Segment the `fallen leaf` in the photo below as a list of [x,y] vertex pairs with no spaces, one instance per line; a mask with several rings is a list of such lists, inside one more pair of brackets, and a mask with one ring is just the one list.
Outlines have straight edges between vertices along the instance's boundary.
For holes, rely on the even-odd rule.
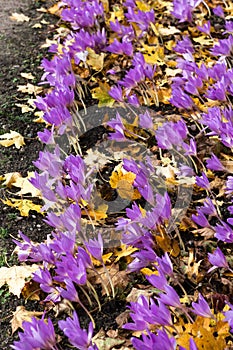
[[42,25],[39,23],[37,23],[33,25],[32,28],[42,28]]
[[15,105],[20,108],[21,108],[21,112],[24,113],[33,112],[35,108],[33,108],[25,104],[20,104],[16,103]]
[[136,248],[131,246],[121,245],[121,250],[118,249],[115,253],[114,251],[114,255],[117,256],[115,260],[114,261],[115,263],[119,261],[122,257],[126,257],[131,255],[131,254],[139,249]]
[[5,187],[11,188],[12,186],[18,178],[22,178],[21,174],[17,172],[12,172],[14,173],[8,173],[4,174],[1,178],[1,181],[5,181],[2,184],[2,186],[7,186]]
[[177,28],[173,26],[169,26],[167,27],[160,27],[158,28],[159,34],[163,36],[167,36],[175,34],[180,33],[180,30]]
[[57,3],[55,4],[49,8],[48,8],[47,12],[53,15],[55,15],[59,16],[61,12],[61,8],[59,7],[59,3]]
[[129,172],[125,173],[125,174],[120,170],[116,171],[114,171],[111,176],[109,182],[112,188],[117,190],[118,193],[121,198],[131,200],[129,201],[135,200],[141,198],[141,196],[137,189],[133,188],[133,183],[136,177],[135,173]]
[[13,312],[13,316],[10,322],[11,323],[12,333],[13,335],[19,328],[23,329],[22,324],[24,321],[31,322],[32,317],[34,317],[39,316],[43,314],[43,312],[29,311],[26,310],[24,306],[17,306],[16,310],[17,311]]
[[30,17],[27,16],[21,13],[15,13],[17,12],[13,13],[12,14],[10,17],[11,20],[18,22],[26,22],[30,21]]
[[31,80],[35,79],[35,77],[30,73],[20,73],[20,74],[23,78]]
[[111,107],[114,105],[115,101],[108,93],[110,87],[107,83],[103,83],[99,82],[99,86],[98,87],[91,90],[92,97],[93,99],[97,99],[99,100],[98,107]]
[[28,173],[27,177],[23,178],[18,176],[15,180],[15,182],[12,182],[12,185],[21,189],[21,190],[16,193],[16,194],[21,196],[27,194],[31,194],[32,197],[37,197],[41,198],[41,193],[37,188],[33,186],[29,180],[33,177],[34,177],[34,172],[28,172]]
[[106,55],[106,54],[103,53],[97,54],[92,49],[88,49],[88,54],[86,62],[89,65],[94,69],[97,71],[99,71],[103,69],[104,63],[104,59]]
[[31,280],[27,282],[26,282],[21,292],[22,295],[25,300],[35,300],[40,301],[40,296],[41,290],[39,285],[40,284],[32,280]]
[[9,147],[13,145],[18,149],[24,145],[25,145],[24,138],[22,135],[17,132],[10,130],[10,133],[5,133],[7,134],[0,135],[0,139],[2,139],[2,141],[0,141],[0,145],[4,146],[5,147]]
[[2,202],[7,205],[11,207],[13,207],[19,210],[21,216],[28,216],[30,210],[33,210],[41,214],[42,214],[41,209],[42,206],[40,205],[35,204],[30,200],[22,199],[18,199],[10,198],[12,199],[3,200],[1,199]]
[[115,346],[117,346],[121,345],[125,343],[125,340],[123,339],[117,339],[106,337],[103,339],[96,339],[94,342],[94,344],[96,344],[99,350],[109,350],[115,348]]
[[11,267],[1,267],[0,270],[0,289],[6,283],[9,287],[9,292],[12,293],[17,296],[20,297],[21,290],[22,290],[25,284],[25,280],[30,277],[34,272],[38,270],[39,266],[35,264],[34,264],[30,266],[17,266],[15,265]]
[[136,302],[141,295],[145,296],[147,298],[151,297],[153,294],[155,290],[155,288],[145,289],[147,290],[138,289],[133,287],[133,288],[129,294],[128,295],[126,299],[127,302]]
[[47,48],[51,46],[53,44],[57,44],[57,41],[55,40],[46,39],[46,42],[39,47],[42,48]]
[[38,86],[32,85],[34,84],[27,83],[27,85],[19,85],[17,86],[17,90],[23,93],[32,94],[30,95],[34,94],[36,95],[42,92],[43,90],[43,88]]
[[[119,271],[119,265],[117,265],[113,264],[110,268],[106,266],[108,270],[113,286],[118,288],[119,289],[125,289],[129,282],[129,279],[126,271]],[[98,274],[93,276],[93,283],[100,284],[102,285],[102,295],[106,295],[106,287],[110,294],[111,292],[111,288],[108,275],[106,274],[106,270],[103,267],[97,268]]]

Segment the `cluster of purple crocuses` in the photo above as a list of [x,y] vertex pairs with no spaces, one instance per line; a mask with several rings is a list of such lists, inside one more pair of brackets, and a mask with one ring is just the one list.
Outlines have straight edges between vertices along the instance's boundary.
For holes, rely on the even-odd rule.
[[[88,280],[88,270],[95,270],[91,256],[103,263],[103,240],[101,236],[88,240],[82,227],[82,213],[93,207],[93,185],[89,179],[90,173],[81,154],[64,156],[56,141],[65,134],[74,137],[80,122],[78,115],[76,99],[82,100],[81,78],[76,73],[75,66],[85,67],[90,48],[97,54],[103,53],[125,56],[130,63],[124,73],[110,89],[109,94],[116,102],[138,107],[142,100],[140,94],[148,88],[153,88],[156,66],[147,63],[142,53],[137,50],[138,42],[144,41],[151,24],[155,23],[155,10],[141,11],[134,0],[126,0],[123,5],[124,21],[115,20],[107,25],[107,15],[100,0],[62,0],[62,20],[69,22],[72,29],[63,42],[51,46],[50,51],[55,54],[52,60],[43,59],[42,64],[44,71],[42,80],[52,88],[46,96],[37,98],[36,107],[44,112],[43,119],[52,126],[37,134],[44,144],[53,146],[53,151],[42,151],[34,165],[39,169],[32,180],[33,185],[40,190],[45,204],[43,210],[47,215],[45,221],[54,229],[45,242],[37,244],[20,232],[21,241],[17,241],[19,260],[40,263],[40,267],[33,277],[47,295],[45,302],[58,303],[65,298],[73,310],[73,316],[57,323],[72,346],[78,349],[98,349],[92,341],[94,321],[88,309],[80,299],[79,293],[83,291],[89,304],[94,297],[98,303],[98,296]],[[155,272],[146,276],[149,283],[156,288],[155,296],[149,299],[143,295],[129,305],[131,321],[125,324],[122,328],[142,332],[141,338],[132,337],[132,343],[135,349],[177,349],[177,339],[168,333],[168,327],[173,327],[172,308],[192,322],[195,315],[216,319],[203,295],[188,308],[181,302],[176,290],[171,286],[177,284],[172,262],[167,252],[161,257],[155,253],[154,233],[162,225],[166,228],[172,216],[172,205],[168,192],[154,193],[153,181],[158,175],[151,159],[148,155],[143,163],[125,157],[121,162],[124,171],[136,174],[133,185],[150,206],[144,211],[136,202],[126,210],[126,217],[118,220],[116,230],[122,231],[122,243],[137,248],[128,267],[129,271],[139,271],[148,266]],[[225,147],[231,148],[233,137],[233,109],[232,105],[233,87],[233,71],[230,65],[230,56],[233,52],[232,21],[226,21],[225,28],[226,39],[220,40],[209,50],[215,64],[197,63],[195,59],[195,48],[187,35],[177,42],[174,51],[178,56],[177,66],[182,72],[173,78],[171,104],[185,112],[195,110],[194,121],[200,125],[200,133],[217,138]],[[207,175],[207,170],[226,172],[226,194],[231,198],[233,190],[233,177],[229,175],[227,168],[214,154],[206,160],[206,167],[199,158],[196,141],[190,136],[184,117],[177,121],[166,121],[155,130],[151,115],[147,112],[139,116],[139,125],[154,134],[159,148],[180,154],[179,161],[180,176],[194,176],[195,184],[207,192],[202,206],[196,208],[197,214],[192,216],[192,220],[201,227],[211,227],[215,233],[216,239],[228,243],[233,243],[233,219],[223,220]],[[19,339],[11,347],[16,350],[49,349],[60,349],[52,322],[43,315],[42,319],[33,318],[31,322],[23,322],[24,333],[19,333]],[[208,5],[203,0],[174,0],[171,14],[181,22],[186,21],[193,23],[195,19],[195,11],[202,5],[210,12]],[[218,268],[232,271],[222,249],[218,248],[207,256],[211,267],[208,272]],[[121,142],[125,137],[125,124],[119,115],[107,124],[116,131],[110,137]],[[88,331],[81,328],[77,312],[77,305],[81,306],[87,313],[91,320]],[[197,174],[185,161],[186,156],[202,165],[202,174]],[[233,306],[229,304],[229,310],[224,313],[225,319],[233,330]],[[200,110],[200,104],[211,99],[215,104],[204,112]],[[211,32],[210,21],[198,28],[208,36]],[[224,19],[224,9],[219,5],[213,12]],[[190,338],[189,349],[197,349],[194,339]],[[106,74],[117,76],[117,72],[113,66]],[[209,222],[213,216],[217,222],[213,227]],[[228,206],[229,214],[233,214],[233,206]]]

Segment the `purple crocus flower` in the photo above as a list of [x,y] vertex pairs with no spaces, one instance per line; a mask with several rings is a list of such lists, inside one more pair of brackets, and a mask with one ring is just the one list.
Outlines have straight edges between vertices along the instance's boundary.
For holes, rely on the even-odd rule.
[[62,297],[68,300],[79,303],[80,299],[79,298],[78,293],[72,281],[68,279],[65,279],[64,281],[66,285],[66,289],[65,289],[58,287],[58,289]]
[[130,315],[133,321],[133,322],[125,324],[122,328],[127,329],[134,330],[138,330],[142,331],[148,329],[149,325],[157,325],[170,326],[172,325],[172,321],[170,312],[166,306],[162,302],[158,302],[158,306],[152,298],[150,300],[146,297],[141,294],[136,302],[131,302],[129,307],[130,311]]
[[225,256],[219,247],[217,247],[217,249],[213,252],[215,253],[208,253],[208,258],[209,262],[214,266],[209,270],[207,271],[209,272],[218,267],[228,268],[229,267]]
[[226,21],[225,24],[225,29],[226,29],[224,33],[222,34],[224,34],[228,33],[233,34],[233,21]]
[[219,224],[218,224],[214,227],[215,231],[216,231],[215,236],[217,239],[222,241],[226,243],[233,243],[233,231],[231,227],[227,224],[225,222],[221,221],[221,225]]
[[202,176],[196,176],[196,185],[205,189],[209,189],[210,184],[208,179],[205,173],[203,172],[202,171]]
[[61,260],[56,262],[56,275],[54,279],[60,282],[61,282],[68,278],[72,280],[74,282],[80,285],[85,285],[87,280],[87,276],[85,264],[82,260],[81,256],[78,255],[77,257],[70,254],[68,254],[61,257]]
[[55,144],[54,136],[53,133],[54,125],[53,125],[51,130],[46,129],[42,132],[38,132],[38,134],[37,134],[41,142],[45,144]]
[[159,147],[163,149],[172,149],[174,145],[179,146],[183,145],[183,139],[185,139],[188,131],[185,123],[183,120],[179,120],[179,121],[175,123],[173,122],[165,122],[162,126],[157,129],[155,134],[157,142]]
[[199,214],[195,215],[193,213],[192,218],[192,220],[197,224],[202,227],[209,227],[210,225],[206,217],[200,209],[198,209],[197,212]]
[[61,329],[68,338],[70,343],[75,347],[80,350],[98,350],[97,346],[93,345],[91,340],[93,335],[93,325],[91,321],[88,328],[88,332],[86,329],[82,329],[80,325],[79,319],[77,314],[74,310],[73,317],[69,317],[65,320],[58,321],[59,328]]
[[213,12],[215,15],[220,17],[223,18],[225,17],[224,12],[222,8],[223,7],[219,5],[217,6],[214,8],[213,7]]
[[207,166],[208,169],[218,171],[224,171],[226,170],[224,166],[223,166],[221,162],[218,158],[217,156],[212,153],[211,158],[210,158],[206,160]]
[[172,97],[170,100],[170,101],[175,107],[179,108],[190,109],[193,105],[193,101],[191,97],[187,94],[180,88],[174,88],[172,91]]
[[54,350],[58,349],[56,345],[56,337],[53,325],[51,319],[48,319],[47,322],[43,319],[45,318],[39,319],[32,317],[31,322],[25,321],[24,320],[23,325],[24,333],[19,332],[19,336],[20,340],[19,341],[15,341],[11,348],[15,350],[21,350],[44,349],[54,349]]
[[146,275],[147,280],[156,288],[162,291],[164,291],[165,287],[167,284],[167,280],[164,274],[160,268],[158,268],[158,270],[159,274],[157,275],[151,274],[153,275],[147,276]]
[[192,312],[200,316],[208,318],[212,318],[213,316],[213,315],[208,304],[201,294],[199,292],[199,299],[197,303],[193,302],[192,303],[192,308],[193,306]]
[[172,276],[173,274],[173,265],[169,256],[167,252],[161,257],[163,258],[157,257],[156,261],[157,260],[158,265],[161,270],[165,275]]
[[160,349],[167,350],[176,350],[177,346],[176,341],[174,337],[169,338],[169,337],[165,330],[159,330],[157,334],[157,335],[149,331],[148,330],[148,335],[147,335],[143,333],[142,336],[142,340],[139,339],[134,337],[130,339],[133,345],[136,350],[152,350],[150,349],[157,350],[162,350]]
[[182,307],[180,300],[178,295],[174,289],[174,288],[168,285],[167,284],[164,288],[165,293],[160,293],[159,296],[159,300],[165,304],[173,307],[178,308]]
[[210,30],[211,26],[210,21],[208,21],[201,26],[197,26],[197,29],[204,33],[208,35],[210,34]]
[[128,56],[132,56],[133,54],[133,47],[132,43],[127,41],[123,39],[121,44],[121,42],[120,42],[115,38],[113,42],[106,48],[106,50],[115,54],[119,54],[124,55],[124,54]]
[[115,120],[113,119],[108,122],[107,121],[107,125],[114,129],[115,131],[115,133],[111,133],[109,136],[109,139],[111,139],[119,141],[123,141],[126,139],[124,133],[125,127],[122,121],[121,117],[117,111],[116,115],[116,119]]
[[231,35],[226,39],[219,40],[219,42],[215,45],[211,51],[212,55],[221,56],[231,56],[233,48],[233,35]]
[[133,106],[135,107],[139,107],[140,105],[138,98],[136,94],[131,94],[133,95],[127,96],[127,102]]
[[205,97],[206,97],[213,100],[226,101],[226,87],[223,81],[218,81],[218,82],[213,85],[213,86],[208,89],[205,95]]
[[150,24],[155,22],[155,17],[154,10],[147,11],[147,12],[139,10],[136,13],[132,7],[130,7],[129,6],[128,11],[125,15],[129,23],[136,23],[142,31],[146,31],[148,28]]
[[188,36],[184,36],[182,40],[178,41],[175,47],[174,46],[174,51],[181,54],[190,53],[194,53],[195,51],[193,47],[193,45],[191,41]]
[[226,186],[226,194],[232,194],[233,190],[233,176],[229,176],[227,177]]
[[87,242],[85,242],[85,246],[90,254],[96,259],[102,262],[103,261],[102,257],[103,253],[103,240],[101,234],[102,233],[98,233],[98,238],[96,239],[91,239]]
[[108,92],[109,95],[118,102],[124,102],[124,99],[122,93],[122,88],[118,85],[119,86],[115,86],[111,87],[109,91]]
[[224,312],[225,317],[224,321],[228,322],[230,327],[231,327],[231,332],[233,332],[233,305],[229,303],[228,305],[231,307],[231,310]]
[[142,128],[146,128],[153,129],[153,122],[149,112],[147,111],[143,114],[139,114],[139,123]]

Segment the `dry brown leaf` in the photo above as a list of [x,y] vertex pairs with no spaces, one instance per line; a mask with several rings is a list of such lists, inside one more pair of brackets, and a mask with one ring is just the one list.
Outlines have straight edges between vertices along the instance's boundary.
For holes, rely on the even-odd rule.
[[40,300],[40,296],[41,290],[39,285],[40,284],[32,280],[31,280],[27,282],[26,282],[21,292],[22,295],[24,299],[29,300]]
[[31,322],[32,317],[34,317],[39,316],[43,314],[43,312],[29,311],[26,310],[24,306],[17,306],[16,310],[17,311],[13,312],[13,317],[10,322],[11,323],[12,333],[12,334],[20,328],[23,329],[22,324],[24,321]]
[[25,145],[24,138],[22,135],[17,132],[10,130],[10,133],[5,133],[7,134],[0,135],[0,139],[3,139],[0,141],[0,145],[1,145],[4,147],[9,147],[13,145],[18,149],[24,145]]
[[127,302],[136,302],[138,300],[139,296],[143,295],[144,296],[148,298],[152,296],[154,292],[154,288],[146,289],[145,290],[139,289],[133,287],[133,288],[129,294],[128,295],[126,299]]
[[34,264],[30,266],[17,266],[15,265],[11,267],[1,267],[0,270],[0,289],[4,284],[8,284],[9,288],[9,292],[10,292],[19,297],[22,289],[24,288],[26,278],[30,277],[34,272],[38,270],[39,266],[35,264]]
[[116,322],[118,325],[120,329],[126,322],[127,324],[128,318],[129,320],[129,315],[130,311],[128,310],[126,310],[120,314],[116,317]]
[[10,18],[12,21],[21,22],[26,22],[30,21],[30,17],[27,16],[21,13],[15,13],[17,12],[13,13],[12,14],[10,17]]
[[[110,268],[106,267],[108,270],[113,286],[118,288],[123,289],[128,285],[129,279],[126,271],[119,271],[119,266],[114,264]],[[98,275],[93,276],[93,283],[100,284],[102,285],[102,294],[105,295],[106,293],[106,287],[111,294],[111,287],[109,281],[109,279],[103,267],[101,267],[97,269],[98,273]]]
[[203,238],[204,236],[206,241],[207,240],[214,237],[215,233],[215,231],[210,227],[205,227],[203,228],[198,229],[191,231],[195,234],[200,234]]
[[105,332],[101,329],[92,339],[93,343],[96,344],[99,350],[108,350],[115,349],[115,346],[119,347],[117,346],[124,344],[126,340],[124,339],[109,337],[106,336]]

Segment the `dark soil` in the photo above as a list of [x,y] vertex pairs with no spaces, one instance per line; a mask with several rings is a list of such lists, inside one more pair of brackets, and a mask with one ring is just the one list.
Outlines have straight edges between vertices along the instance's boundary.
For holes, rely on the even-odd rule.
[[[0,175],[11,172],[20,172],[22,176],[26,176],[28,171],[35,170],[32,162],[38,158],[38,154],[42,147],[41,143],[37,139],[37,133],[44,125],[33,122],[35,118],[33,112],[21,114],[21,108],[14,105],[17,103],[25,104],[28,98],[33,98],[31,96],[17,92],[17,86],[29,83],[36,85],[40,80],[42,72],[40,67],[41,58],[47,55],[47,50],[39,47],[46,42],[44,41],[51,36],[57,21],[57,18],[46,13],[41,13],[36,10],[42,7],[50,7],[53,3],[50,1],[25,0],[19,1],[6,1],[2,0],[0,5],[1,15],[1,20],[0,27],[1,31],[0,40],[1,44],[0,63],[0,134],[5,134],[11,130],[16,131],[25,137],[25,141],[26,145],[18,150],[13,146],[6,148],[0,146]],[[21,217],[16,209],[8,207],[0,201],[0,266],[11,266],[17,262],[17,258],[11,254],[16,245],[12,242],[12,237],[17,237],[19,229],[33,240],[41,241],[45,239],[47,235],[51,230],[43,221],[42,215],[32,211],[28,217]],[[19,299],[15,296],[8,293],[8,288],[4,287],[0,289],[0,315],[0,350],[10,349],[10,344],[18,337],[17,332],[13,335],[11,333],[11,326],[10,321],[13,313],[18,305],[25,305],[26,309],[33,310],[38,307],[34,303],[30,302],[26,305],[25,299]],[[30,18],[30,22],[20,22],[12,21],[8,18],[13,12],[22,13]],[[27,73],[32,73],[36,80],[28,81],[21,77],[20,72]],[[0,198],[3,199],[10,196],[8,192],[4,188],[0,189]],[[42,24],[42,28],[32,28],[35,24],[40,22],[42,19],[49,24]]]

